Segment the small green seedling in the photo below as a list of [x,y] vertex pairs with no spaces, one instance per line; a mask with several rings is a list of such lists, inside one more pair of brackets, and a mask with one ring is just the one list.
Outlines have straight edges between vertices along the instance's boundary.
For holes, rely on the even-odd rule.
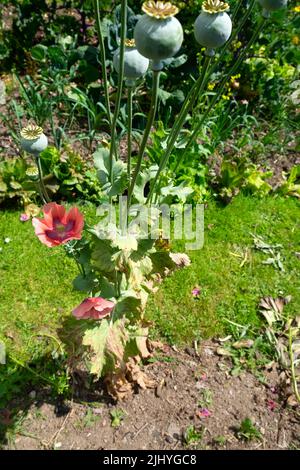
[[248,440],[246,441],[255,440],[259,440],[263,437],[262,436],[260,432],[255,426],[252,422],[250,418],[247,418],[243,420],[239,429],[237,432],[237,435],[239,439]]
[[188,446],[195,444],[197,444],[202,440],[204,432],[203,429],[199,430],[200,429],[196,429],[194,425],[189,425],[191,426],[188,426],[185,432],[184,437],[185,444]]
[[120,427],[121,423],[125,416],[125,412],[121,409],[115,409],[110,412],[111,418],[111,425],[113,428],[117,428]]

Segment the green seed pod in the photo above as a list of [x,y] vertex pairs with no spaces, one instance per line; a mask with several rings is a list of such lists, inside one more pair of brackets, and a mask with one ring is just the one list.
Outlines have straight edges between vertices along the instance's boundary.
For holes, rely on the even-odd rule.
[[37,181],[39,179],[39,175],[37,167],[28,167],[26,171],[26,176],[32,181]]
[[41,152],[47,148],[48,144],[48,140],[44,133],[42,128],[38,126],[31,124],[21,130],[21,138],[20,143],[22,148],[27,152],[33,155],[38,156]]
[[[125,44],[124,65],[124,76],[127,82],[133,82],[137,79],[141,77],[147,72],[149,65],[149,60],[145,57],[140,54],[136,48],[134,40],[126,40]],[[114,67],[117,73],[119,72],[120,64],[120,49],[117,49],[114,54],[113,61]]]
[[213,49],[223,46],[226,43],[230,36],[232,31],[232,23],[230,17],[226,12],[229,8],[228,4],[224,3],[219,0],[206,0],[202,5],[202,11],[195,22],[194,29],[195,37],[198,43],[208,49],[208,54],[213,54]]
[[281,9],[287,6],[287,0],[258,0],[258,1],[263,8],[268,12],[271,12],[276,10]]
[[169,2],[165,3],[161,2],[148,1],[143,4],[142,10],[146,13],[138,21],[135,28],[134,35],[136,46],[139,53],[153,61],[153,70],[160,70],[162,67],[161,61],[174,56],[180,50],[183,40],[183,30],[179,21],[174,16],[179,12],[178,8]]

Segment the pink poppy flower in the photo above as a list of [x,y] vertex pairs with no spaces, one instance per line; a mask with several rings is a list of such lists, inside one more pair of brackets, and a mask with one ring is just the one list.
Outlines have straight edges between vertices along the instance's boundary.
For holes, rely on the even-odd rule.
[[79,306],[74,309],[72,313],[78,320],[83,319],[90,319],[99,320],[109,315],[112,311],[115,305],[114,303],[110,301],[100,297],[92,297],[84,300]]
[[67,241],[75,239],[81,239],[84,222],[83,216],[76,207],[72,208],[67,212],[64,206],[59,205],[55,203],[48,203],[43,207],[44,219],[37,218],[33,218],[32,223],[35,229],[35,233],[42,243],[50,247],[57,246],[67,242]]

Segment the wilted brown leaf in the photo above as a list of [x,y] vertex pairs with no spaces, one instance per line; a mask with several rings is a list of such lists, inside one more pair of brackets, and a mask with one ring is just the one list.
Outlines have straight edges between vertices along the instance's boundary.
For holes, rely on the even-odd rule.
[[249,348],[251,348],[253,346],[254,342],[253,340],[249,339],[246,339],[235,342],[232,346],[236,349]]

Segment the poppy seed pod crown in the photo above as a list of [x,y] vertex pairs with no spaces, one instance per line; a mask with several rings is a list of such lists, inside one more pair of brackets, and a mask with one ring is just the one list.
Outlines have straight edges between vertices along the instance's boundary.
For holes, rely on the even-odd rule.
[[220,47],[226,43],[230,36],[232,31],[232,23],[228,14],[225,12],[229,10],[229,5],[219,0],[206,0],[202,5],[202,11],[195,22],[194,29],[195,38],[199,44],[207,48],[209,53],[213,54],[213,49]]
[[42,151],[46,149],[48,145],[48,140],[44,133],[42,128],[38,126],[33,124],[29,124],[29,125],[22,129],[20,133],[21,137],[20,143],[22,148],[29,153],[35,155],[39,155]]
[[174,56],[179,50],[183,41],[183,30],[181,24],[174,16],[179,12],[178,8],[169,2],[160,2],[148,1],[143,4],[142,10],[145,14],[140,18],[135,27],[134,36],[137,50],[145,57],[153,61],[153,69],[158,70],[162,68],[161,61]]
[[[143,76],[147,72],[149,65],[149,60],[140,54],[136,48],[134,40],[125,40],[124,67],[124,76],[128,83],[134,83],[135,80]],[[120,49],[117,49],[114,54],[113,61],[114,67],[117,72],[119,72],[120,64]]]

